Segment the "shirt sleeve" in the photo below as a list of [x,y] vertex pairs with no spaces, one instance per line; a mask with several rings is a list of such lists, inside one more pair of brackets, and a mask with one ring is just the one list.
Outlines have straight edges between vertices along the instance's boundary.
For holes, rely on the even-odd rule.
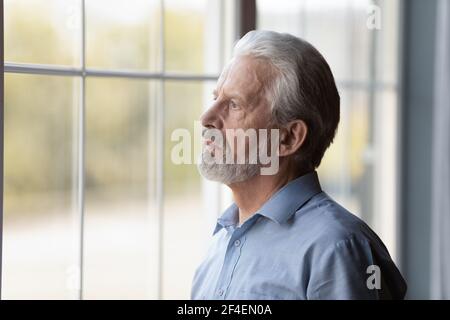
[[307,299],[314,299],[336,300],[349,299],[379,299],[378,289],[368,284],[368,280],[372,273],[368,271],[368,267],[374,265],[372,252],[368,240],[351,237],[350,238],[339,241],[318,253],[319,257],[311,265],[310,277],[307,290]]

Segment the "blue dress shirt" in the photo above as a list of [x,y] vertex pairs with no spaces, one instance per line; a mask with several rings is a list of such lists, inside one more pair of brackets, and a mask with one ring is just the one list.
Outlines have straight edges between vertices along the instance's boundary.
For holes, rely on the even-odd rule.
[[311,172],[292,181],[278,191],[253,215],[238,227],[238,207],[233,203],[218,220],[212,239],[212,243],[204,260],[195,272],[191,295],[193,299],[402,299],[406,291],[406,284],[381,240],[365,223],[342,207],[321,190],[316,172]]

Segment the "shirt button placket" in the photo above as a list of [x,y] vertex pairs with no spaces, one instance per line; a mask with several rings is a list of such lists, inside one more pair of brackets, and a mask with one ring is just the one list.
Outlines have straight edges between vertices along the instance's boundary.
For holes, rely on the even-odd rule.
[[[231,281],[232,273],[239,259],[240,254],[240,250],[242,246],[244,240],[241,235],[236,235],[241,237],[241,239],[234,239],[236,240],[231,239],[232,245],[228,247],[225,259],[225,266],[226,268],[222,270],[219,280],[220,285],[216,292],[217,299],[225,299],[226,292],[225,289],[229,286]],[[233,246],[235,249],[237,250],[233,250]]]

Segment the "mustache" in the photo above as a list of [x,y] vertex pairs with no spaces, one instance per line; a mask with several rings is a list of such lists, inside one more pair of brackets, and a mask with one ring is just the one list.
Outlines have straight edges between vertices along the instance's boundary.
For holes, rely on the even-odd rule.
[[202,131],[202,138],[207,138],[214,142],[214,141],[216,138],[217,134],[220,134],[223,139],[223,134],[219,129],[211,128],[203,128]]

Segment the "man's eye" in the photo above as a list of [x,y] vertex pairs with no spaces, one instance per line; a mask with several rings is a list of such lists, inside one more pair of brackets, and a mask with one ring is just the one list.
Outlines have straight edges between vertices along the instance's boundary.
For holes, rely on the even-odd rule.
[[238,106],[234,101],[230,101],[229,103],[229,107],[232,109],[237,109],[238,107]]

